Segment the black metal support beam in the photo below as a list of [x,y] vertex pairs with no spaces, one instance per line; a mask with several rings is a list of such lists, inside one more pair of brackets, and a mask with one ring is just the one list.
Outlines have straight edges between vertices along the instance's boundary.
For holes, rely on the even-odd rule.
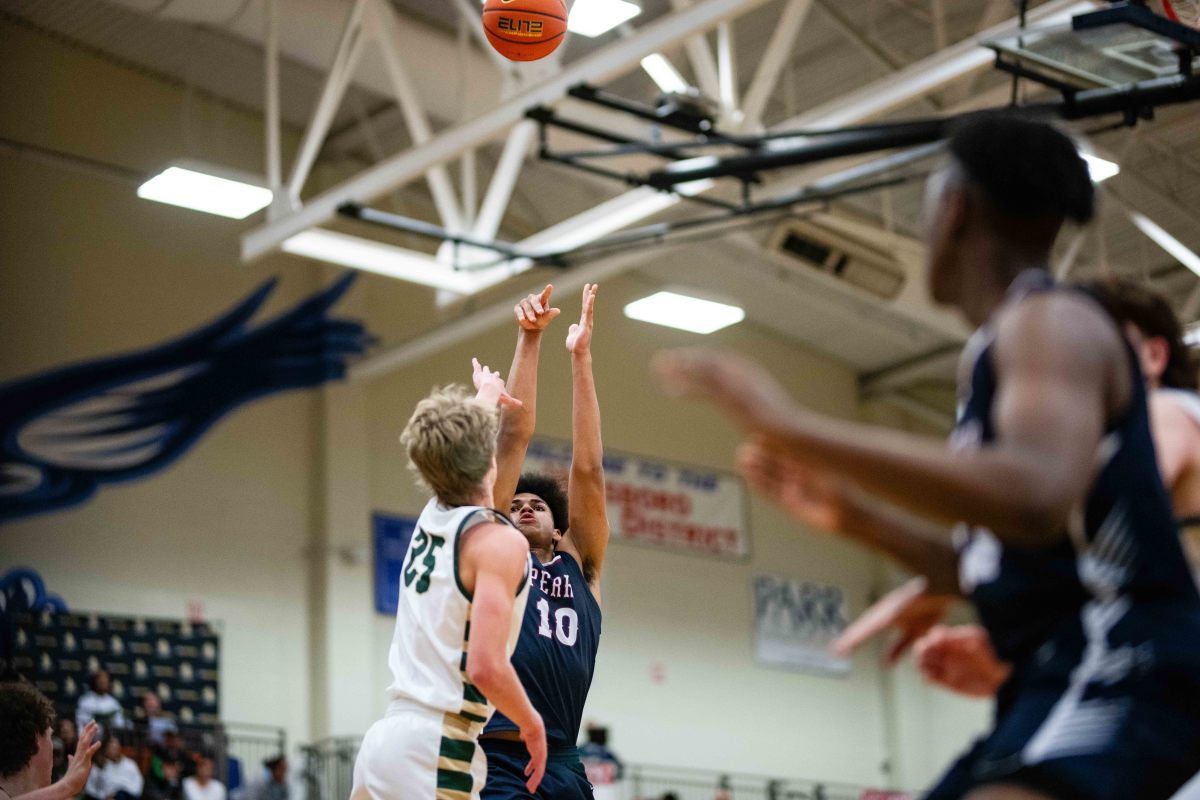
[[606,107],[668,127],[694,134],[721,138],[711,120],[674,111],[666,113],[655,107],[627,100],[587,84],[580,84],[567,91],[570,96],[583,101]]
[[697,180],[721,177],[737,177],[742,179],[757,172],[810,163],[841,157],[934,142],[944,138],[952,118],[940,118],[883,126],[873,126],[859,130],[850,128],[842,132],[825,136],[823,141],[773,152],[720,159],[713,159],[711,163],[690,168],[661,170],[648,176],[649,185],[662,189]]
[[[657,188],[667,189],[676,185],[697,180],[724,177],[740,177],[748,173],[801,165],[834,158],[932,142],[945,138],[955,123],[969,114],[856,129],[828,135],[815,142],[776,152],[716,159],[710,164],[688,169],[665,169],[648,175],[648,183]],[[1075,120],[1121,113],[1131,125],[1154,108],[1200,100],[1200,77],[1177,76],[1148,81],[1128,87],[1095,89],[1077,92],[1058,101],[1024,106],[1013,110],[1027,115]]]
[[543,263],[562,265],[561,261],[551,257],[536,256],[519,250],[515,244],[504,241],[493,241],[489,242],[453,232],[439,226],[419,220],[347,202],[338,208],[338,213],[345,217],[383,226],[393,230],[409,233],[431,239],[487,250],[503,256],[503,260],[523,258],[530,258]]

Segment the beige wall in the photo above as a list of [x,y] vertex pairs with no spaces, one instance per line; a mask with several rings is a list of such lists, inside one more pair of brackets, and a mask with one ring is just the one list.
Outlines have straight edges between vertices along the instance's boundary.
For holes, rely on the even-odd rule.
[[[195,600],[222,630],[222,712],[229,720],[284,725],[294,739],[309,736],[307,549],[313,530],[319,404],[313,393],[292,393],[255,402],[222,420],[177,465],[147,479],[102,489],[88,505],[8,524],[0,534],[0,571],[19,564],[33,566],[74,609],[182,618]],[[317,289],[316,271],[306,265],[271,261],[245,268],[236,258],[240,223],[139,200],[132,183],[0,151],[0,382],[75,361],[137,349],[175,337],[214,318],[276,272],[285,276],[265,312],[275,314]],[[78,52],[11,25],[0,23],[0,136],[147,172],[182,154],[254,168],[260,129],[253,118],[183,95],[178,89]]]
[[[361,732],[382,710],[391,622],[372,611],[369,515],[375,510],[414,515],[425,501],[403,464],[396,437],[413,404],[435,384],[467,380],[470,355],[506,370],[514,336],[508,324],[377,381],[268,398],[234,412],[170,470],[132,484],[106,488],[89,505],[8,525],[0,535],[0,566],[33,565],[77,609],[181,617],[194,599],[223,628],[223,714],[231,720],[284,725],[294,739]],[[606,575],[604,636],[587,717],[612,726],[616,748],[629,760],[880,784],[886,759],[902,785],[925,784],[983,717],[979,707],[945,702],[907,671],[886,679],[873,652],[862,654],[847,678],[828,678],[759,667],[753,662],[751,580],[763,572],[839,584],[858,612],[883,577],[879,561],[838,541],[797,532],[776,510],[757,499],[751,502],[752,555],[745,562],[723,562],[614,543]],[[214,317],[271,274],[284,279],[268,310],[278,311],[330,279],[334,273],[282,255],[248,267],[237,263],[237,236],[250,225],[140,201],[132,184],[0,151],[0,380],[165,340]],[[183,155],[252,170],[260,166],[261,134],[257,119],[0,22],[0,136],[147,171]],[[603,284],[594,351],[607,446],[726,470],[738,436],[708,408],[667,400],[653,385],[646,368],[657,348],[696,343],[699,337],[624,320],[619,309],[649,287],[631,276]],[[842,416],[858,415],[854,377],[848,370],[745,324],[712,338],[766,360],[806,404]],[[399,341],[458,308],[435,311],[429,291],[366,276],[344,304],[345,314],[364,316],[385,341]],[[548,338],[543,360],[540,435],[568,438],[570,419],[564,318]],[[558,298],[568,318],[578,312],[578,297]],[[665,682],[650,680],[656,664],[665,669]]]

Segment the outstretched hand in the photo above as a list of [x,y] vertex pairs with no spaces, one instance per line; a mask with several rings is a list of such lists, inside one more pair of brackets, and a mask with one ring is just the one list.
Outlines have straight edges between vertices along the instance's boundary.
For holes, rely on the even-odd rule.
[[579,323],[571,325],[566,340],[566,349],[574,355],[581,355],[589,352],[593,329],[594,311],[594,305],[599,285],[593,284],[586,284],[583,290],[582,299],[582,309]]
[[789,423],[800,419],[802,413],[776,379],[760,365],[733,353],[711,349],[691,348],[665,351],[655,356],[654,367],[665,389],[676,396],[710,400],[746,429],[766,433],[784,431]]
[[489,367],[480,364],[477,359],[473,357],[473,383],[477,391],[476,399],[489,405],[495,405],[520,407],[524,404],[518,399],[513,397],[508,393],[504,382],[499,373],[491,371]]
[[852,623],[832,645],[833,653],[843,657],[849,656],[866,642],[887,631],[894,630],[899,634],[887,653],[888,664],[895,664],[911,645],[942,621],[948,611],[950,598],[928,594],[928,581],[923,577],[916,577],[884,596]]
[[767,440],[756,435],[737,449],[737,461],[740,471],[751,486],[804,524],[823,532],[836,534],[845,531],[854,499],[852,486],[833,475],[819,471],[772,448]]
[[554,287],[548,284],[540,294],[529,294],[514,307],[514,311],[518,324],[522,330],[530,332],[539,332],[545,329],[554,319],[560,315],[561,309],[550,307],[550,298]]
[[83,792],[92,769],[92,762],[94,754],[99,750],[102,742],[94,741],[99,729],[98,724],[93,720],[86,725],[78,738],[76,749],[74,755],[68,755],[68,765],[65,773],[59,782],[70,796],[78,796]]
[[986,630],[978,625],[963,625],[951,627],[936,624],[915,645],[916,666],[927,680],[962,695],[980,698],[992,697],[1008,678],[1012,667],[998,659]]

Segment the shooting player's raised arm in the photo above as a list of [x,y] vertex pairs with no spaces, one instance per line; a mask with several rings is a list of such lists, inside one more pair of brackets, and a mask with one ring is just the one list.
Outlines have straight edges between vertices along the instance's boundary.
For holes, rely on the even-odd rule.
[[542,331],[560,314],[560,309],[550,307],[550,298],[554,288],[549,284],[538,294],[530,294],[513,308],[518,326],[518,340],[508,380],[509,392],[522,403],[519,407],[503,408],[497,446],[497,478],[493,494],[494,507],[507,513],[517,486],[528,446],[536,426],[537,376]]
[[566,344],[572,363],[572,462],[568,485],[569,505],[569,527],[560,547],[575,555],[594,594],[599,598],[599,579],[603,566],[609,538],[600,415],[592,365],[591,346],[597,285],[591,284],[584,287],[580,323],[571,326]]

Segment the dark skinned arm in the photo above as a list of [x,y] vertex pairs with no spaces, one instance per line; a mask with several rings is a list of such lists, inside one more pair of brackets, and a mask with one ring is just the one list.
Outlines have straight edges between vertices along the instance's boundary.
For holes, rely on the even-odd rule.
[[497,442],[497,477],[493,493],[493,507],[508,513],[536,424],[537,376],[542,331],[561,313],[559,309],[550,307],[550,298],[553,287],[548,285],[541,293],[529,295],[513,308],[519,328],[517,344],[508,380],[509,393],[523,403],[518,407],[505,407],[502,411],[500,429]]
[[1118,332],[1102,311],[1084,299],[1059,293],[1031,298],[1000,314],[993,353],[1000,386],[994,409],[995,441],[973,452],[948,453],[943,444],[923,437],[831,418],[797,407],[765,370],[736,357],[702,351],[666,355],[659,365],[668,382],[684,392],[708,396],[750,430],[761,433],[771,444],[799,460],[847,479],[870,493],[922,517],[948,523],[961,521],[990,529],[1002,542],[1023,547],[1044,547],[1062,534],[1069,510],[1093,479],[1095,454],[1112,411],[1126,404],[1131,380]]
[[559,547],[572,555],[578,560],[595,598],[600,599],[599,584],[610,533],[607,515],[600,414],[592,367],[591,344],[597,286],[589,284],[583,290],[583,307],[579,324],[571,326],[567,342],[572,364],[572,461],[568,485],[569,513],[569,528]]

